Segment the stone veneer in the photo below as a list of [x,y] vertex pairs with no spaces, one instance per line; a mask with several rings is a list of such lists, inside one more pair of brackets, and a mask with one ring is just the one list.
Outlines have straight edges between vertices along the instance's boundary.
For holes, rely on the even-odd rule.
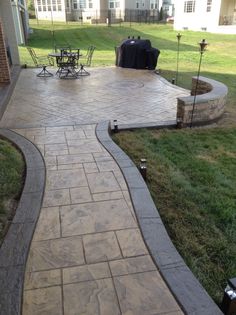
[[[191,125],[191,118],[192,122],[192,125],[201,125],[210,123],[215,121],[221,117],[224,112],[227,97],[228,89],[223,83],[205,77],[199,76],[198,85],[197,82],[197,77],[192,77],[192,88],[190,96],[177,98],[177,122],[179,122],[180,126],[183,127]],[[196,83],[197,87],[194,112],[193,115],[193,120],[192,115]]]
[[0,21],[0,84],[9,84],[10,82],[10,71],[7,56],[6,49],[5,45],[4,38],[3,30],[1,20]]

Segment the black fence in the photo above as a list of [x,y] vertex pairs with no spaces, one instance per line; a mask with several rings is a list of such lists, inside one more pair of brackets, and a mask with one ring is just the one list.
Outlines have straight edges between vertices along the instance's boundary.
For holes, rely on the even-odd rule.
[[236,16],[232,15],[230,16],[220,16],[219,25],[236,25]]
[[[74,10],[66,11],[66,19],[65,23],[72,22],[77,22],[81,24],[105,24],[109,25],[116,24],[129,23],[130,25],[133,23],[158,23],[166,21],[167,15],[165,12],[156,9],[150,10],[127,9],[123,10],[114,9],[106,10],[89,10],[80,9]],[[40,13],[36,15],[38,25],[42,21],[46,21]],[[57,22],[57,19],[51,14],[47,20],[49,22]],[[33,13],[29,17],[34,18]]]
[[163,14],[160,14],[159,10],[145,10],[131,9],[119,10],[73,10],[66,13],[67,22],[72,21],[78,21],[82,24],[83,23],[98,24],[103,24],[105,23],[109,25],[122,23],[126,22],[131,23],[133,22],[138,23],[156,23],[160,22],[161,17],[163,21]]

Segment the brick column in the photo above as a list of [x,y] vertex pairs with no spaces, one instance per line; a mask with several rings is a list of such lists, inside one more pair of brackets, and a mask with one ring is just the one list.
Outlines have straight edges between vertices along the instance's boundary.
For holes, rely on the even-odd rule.
[[3,29],[1,19],[0,21],[0,85],[3,84],[9,84],[10,82],[10,70],[8,62],[7,54],[5,45],[4,38]]

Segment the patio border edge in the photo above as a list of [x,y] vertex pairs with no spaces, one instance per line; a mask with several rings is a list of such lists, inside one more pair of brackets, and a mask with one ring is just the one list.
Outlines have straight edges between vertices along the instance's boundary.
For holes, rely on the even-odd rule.
[[8,129],[0,129],[0,135],[9,140],[19,148],[24,157],[26,165],[26,173],[25,182],[15,215],[11,223],[6,235],[0,248],[0,285],[1,289],[0,298],[0,304],[1,314],[11,314],[20,315],[22,307],[23,287],[26,263],[31,242],[35,228],[40,212],[44,193],[45,183],[45,166],[43,158],[39,151],[30,141],[16,133]]
[[113,141],[110,136],[111,128],[109,120],[97,124],[96,129],[96,135],[99,141],[112,156],[120,168],[128,187],[131,199],[144,240],[154,261],[164,280],[184,312],[189,315],[223,315],[221,311],[187,266],[170,239],[151,196],[146,184],[137,168],[123,150],[117,145]]

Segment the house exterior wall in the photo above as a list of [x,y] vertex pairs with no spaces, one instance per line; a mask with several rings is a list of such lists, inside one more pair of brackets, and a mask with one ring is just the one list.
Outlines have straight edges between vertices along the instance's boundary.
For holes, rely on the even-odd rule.
[[10,0],[1,0],[0,3],[0,18],[2,21],[3,31],[4,33],[6,46],[8,46],[10,51],[12,63],[14,65],[19,65],[20,63],[17,40],[13,17],[12,8]]
[[226,0],[222,1],[220,12],[220,25],[235,25],[236,23],[236,1],[234,0]]
[[13,0],[15,1],[11,1],[13,16],[17,40],[18,45],[22,44],[26,44],[28,36],[29,31],[28,16],[25,0],[17,1],[19,0]]
[[224,0],[226,1],[222,1],[221,8],[221,15],[225,15],[227,16],[231,14],[232,14],[233,11],[235,6],[235,2],[232,0]]
[[221,0],[216,0],[212,1],[211,10],[210,12],[207,12],[207,0],[195,0],[195,12],[184,12],[185,3],[190,1],[179,0],[175,2],[175,14],[174,29],[178,30],[185,29],[193,30],[197,31],[202,30],[212,31],[212,30],[216,29],[219,23]]
[[[66,5],[64,0],[62,0],[59,2],[57,0],[56,9],[56,11],[53,7],[53,3],[52,0],[49,2],[50,6],[51,6],[52,10],[47,6],[49,5],[43,5],[47,3],[48,3],[41,0],[35,0],[35,5],[36,15],[37,19],[41,20],[58,21],[66,21]],[[58,8],[58,2],[60,7],[60,11]]]
[[[175,12],[174,29],[177,30],[187,29],[191,30],[198,31],[204,30],[209,32],[235,34],[236,32],[236,4],[235,0],[212,0],[212,3],[210,12],[207,12],[207,8],[208,0],[195,0],[195,12],[184,12],[185,3],[194,1],[176,0],[175,3]],[[233,27],[230,26],[233,25]]]
[[3,29],[1,19],[0,20],[0,85],[5,84],[9,84],[10,82],[10,69],[7,56],[5,43]]
[[[61,3],[61,11],[56,10],[51,12],[47,8],[46,4],[43,9],[42,0],[35,0],[36,15],[38,19],[46,20],[65,21],[75,20],[77,21],[81,19],[85,22],[91,21],[91,23],[95,23],[96,21],[100,23],[106,23],[107,18],[109,17],[108,10],[111,10],[110,14],[111,20],[117,19],[117,21],[125,17],[126,10],[151,10],[151,2],[157,10],[159,6],[159,0],[115,0],[111,2],[119,3],[119,7],[115,7],[111,9],[109,5],[109,0],[92,0],[93,7],[89,8],[88,2],[90,1],[86,0],[86,7],[74,9],[73,4],[73,0],[69,0],[68,5],[70,6],[66,6],[67,0],[59,0]],[[171,2],[171,0],[168,1]]]

